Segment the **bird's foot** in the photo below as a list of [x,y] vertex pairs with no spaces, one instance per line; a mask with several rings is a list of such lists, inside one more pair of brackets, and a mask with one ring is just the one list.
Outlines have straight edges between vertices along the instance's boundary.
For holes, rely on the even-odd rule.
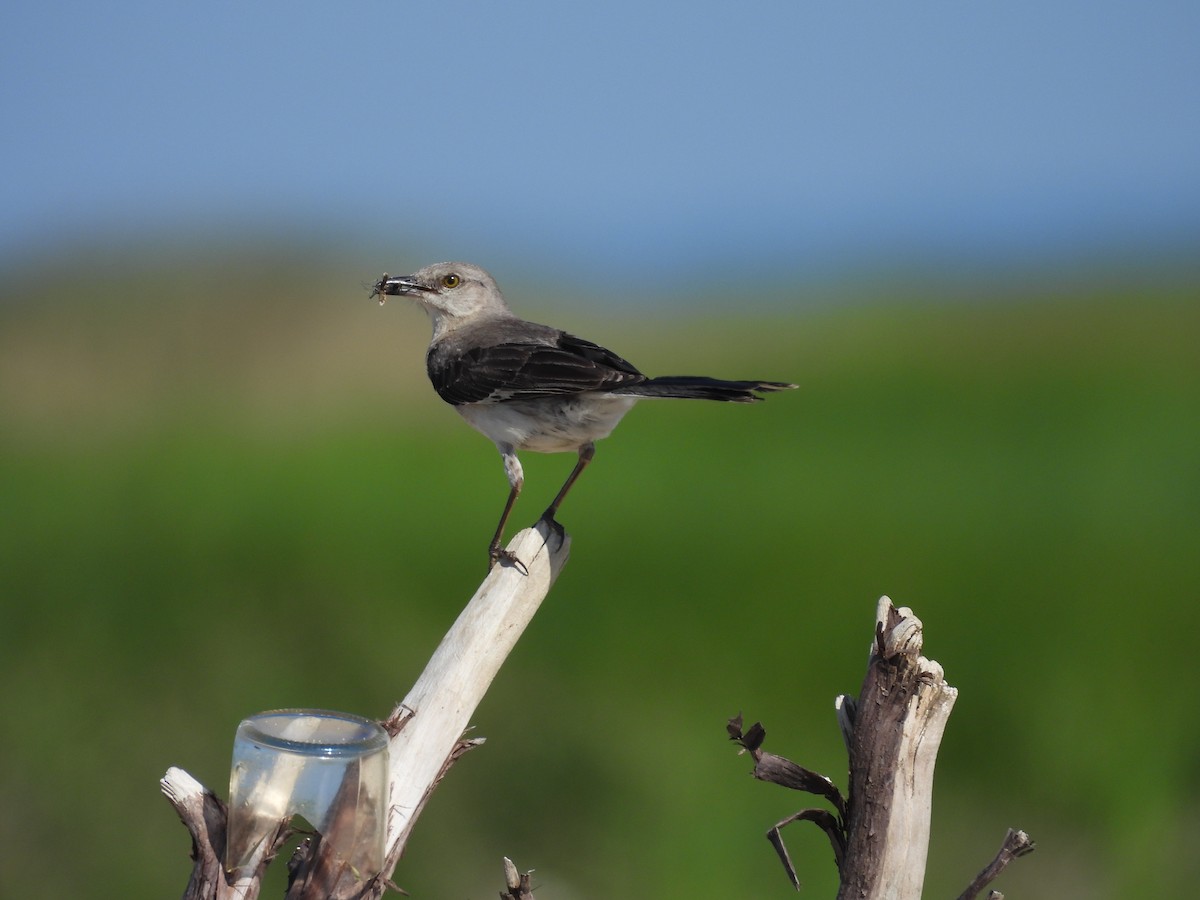
[[557,541],[558,547],[562,545],[566,538],[566,529],[556,519],[554,510],[551,508],[545,511],[540,518],[538,522],[544,522],[550,527]]
[[524,563],[513,553],[505,548],[502,548],[498,543],[489,547],[489,572],[498,563],[503,566],[511,566],[515,568],[523,575],[528,576],[529,572]]

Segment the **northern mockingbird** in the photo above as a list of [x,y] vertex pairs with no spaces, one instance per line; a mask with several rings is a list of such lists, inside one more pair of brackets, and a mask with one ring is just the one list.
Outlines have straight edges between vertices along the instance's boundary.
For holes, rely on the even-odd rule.
[[384,276],[375,283],[370,297],[407,296],[423,306],[432,321],[432,336],[427,355],[427,373],[437,393],[472,426],[496,443],[511,488],[489,549],[489,568],[499,560],[524,570],[523,564],[500,546],[506,522],[523,485],[523,470],[516,451],[577,452],[579,460],[542,517],[561,532],[554,517],[565,496],[594,455],[596,441],[609,435],[624,415],[642,398],[682,398],[742,402],[760,401],[755,392],[773,392],[797,387],[793,384],[767,381],[728,381],[696,376],[648,377],[612,351],[552,327],[521,320],[511,312],[493,278],[480,267],[459,261],[429,265],[408,276]]

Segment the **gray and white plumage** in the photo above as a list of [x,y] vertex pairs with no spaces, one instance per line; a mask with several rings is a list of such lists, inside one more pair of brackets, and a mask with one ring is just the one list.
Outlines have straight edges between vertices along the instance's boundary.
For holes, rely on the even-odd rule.
[[696,376],[647,377],[627,361],[606,348],[551,327],[521,320],[511,312],[492,276],[476,265],[458,262],[432,264],[402,278],[385,275],[375,283],[371,296],[407,296],[421,305],[430,316],[433,332],[427,355],[427,372],[436,392],[472,425],[495,443],[503,459],[511,493],[488,553],[491,561],[503,560],[522,566],[499,547],[505,523],[523,483],[523,472],[516,451],[578,452],[579,462],[543,516],[552,523],[560,502],[594,454],[594,442],[608,436],[631,407],[641,398],[675,398],[757,402],[761,393],[795,388],[793,384],[765,381],[728,381]]

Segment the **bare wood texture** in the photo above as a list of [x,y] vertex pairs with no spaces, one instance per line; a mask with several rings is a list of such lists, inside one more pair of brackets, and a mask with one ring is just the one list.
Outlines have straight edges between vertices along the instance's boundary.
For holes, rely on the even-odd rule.
[[545,521],[520,533],[507,549],[525,564],[529,575],[523,575],[514,567],[497,565],[450,629],[406,698],[395,708],[384,726],[393,734],[389,749],[392,792],[386,844],[390,862],[398,859],[419,814],[440,777],[457,756],[455,752],[475,710],[498,671],[545,598],[569,553],[569,538],[557,534]]
[[[381,874],[353,872],[318,836],[304,841],[291,861],[288,900],[332,900],[377,898],[394,885],[389,881],[419,815],[440,779],[461,755],[483,740],[463,740],[473,714],[499,669],[544,600],[569,555],[569,537],[544,521],[519,533],[507,547],[523,565],[495,565],[444,638],[413,688],[383,723],[391,736],[389,751],[390,810],[386,841],[386,863]],[[171,769],[161,783],[164,791],[192,836],[195,865],[185,900],[251,900],[258,895],[262,872],[287,835],[287,822],[281,822],[279,832],[261,845],[252,865],[230,877],[224,870],[226,805],[181,769]]]
[[877,608],[875,636],[863,685],[853,712],[853,732],[850,743],[850,783],[847,824],[847,845],[841,873],[839,900],[854,898],[920,898],[925,872],[931,814],[934,769],[942,735],[958,691],[946,683],[941,665],[922,657],[923,625],[908,607],[895,608],[888,597],[881,598]]

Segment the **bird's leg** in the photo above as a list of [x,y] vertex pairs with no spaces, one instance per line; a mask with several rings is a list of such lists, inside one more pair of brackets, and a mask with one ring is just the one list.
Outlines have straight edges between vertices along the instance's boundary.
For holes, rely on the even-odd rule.
[[524,574],[528,574],[527,570],[517,557],[501,545],[505,526],[510,513],[521,488],[520,483],[511,488],[504,509],[489,547],[489,569],[498,562],[513,564]]
[[498,562],[514,565],[521,573],[527,575],[528,571],[524,564],[513,554],[501,545],[505,526],[515,502],[523,486],[523,470],[512,445],[499,445],[510,486],[510,491],[503,511],[489,547],[489,570]]
[[558,509],[567,494],[581,473],[592,460],[595,453],[595,445],[591,442],[583,444],[579,449],[577,463],[554,499],[541,518],[553,527],[561,540],[565,534],[564,528],[554,519]]

